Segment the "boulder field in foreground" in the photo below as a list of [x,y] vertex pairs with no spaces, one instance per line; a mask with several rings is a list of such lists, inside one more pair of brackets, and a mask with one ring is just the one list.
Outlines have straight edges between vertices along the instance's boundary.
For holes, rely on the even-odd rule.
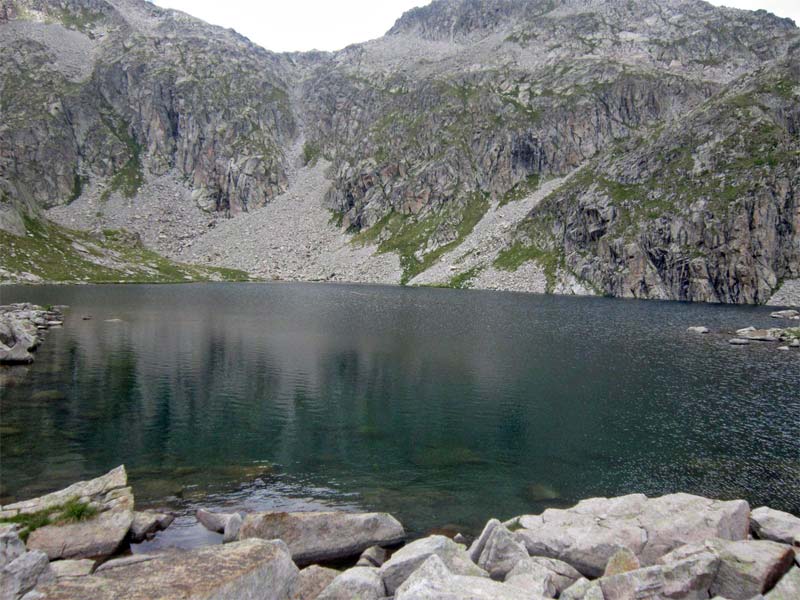
[[[469,547],[439,534],[416,540],[392,552],[405,536],[401,524],[388,514],[339,512],[226,514],[201,511],[197,516],[206,526],[236,540],[189,551],[175,551],[96,561],[83,558],[71,548],[84,548],[84,553],[96,552],[102,544],[103,559],[124,527],[104,526],[105,519],[130,519],[126,540],[148,529],[163,516],[132,513],[133,498],[122,466],[104,476],[37,499],[3,507],[5,518],[43,510],[57,510],[77,496],[99,511],[84,522],[53,522],[30,532],[27,549],[19,536],[20,524],[0,525],[0,600],[244,599],[305,600],[512,600],[554,598],[565,600],[702,600],[713,598],[732,600],[800,600],[800,517],[763,507],[752,511],[744,500],[718,501],[682,493],[650,499],[640,494],[585,500],[568,509],[549,509],[538,515],[523,515],[504,522],[492,518]],[[348,557],[357,565],[343,571],[313,564],[299,571],[298,565]]]

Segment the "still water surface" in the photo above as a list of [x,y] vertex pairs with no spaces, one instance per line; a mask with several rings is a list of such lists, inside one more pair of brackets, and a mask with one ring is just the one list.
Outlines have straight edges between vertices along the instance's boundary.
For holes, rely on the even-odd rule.
[[[588,496],[685,491],[723,498],[740,498],[800,514],[800,351],[777,352],[774,345],[728,346],[729,331],[748,325],[775,326],[768,309],[412,288],[315,284],[167,285],[2,287],[0,300],[70,305],[63,329],[51,331],[24,379],[6,372],[0,395],[0,503],[50,491],[124,463],[128,467],[138,505],[169,507],[187,515],[146,549],[168,545],[192,545],[211,538],[187,516],[198,506],[237,510],[338,508],[380,510],[395,514],[413,535],[451,526],[472,533],[492,515],[502,518],[568,504]],[[721,334],[687,335],[686,327],[700,323]]]

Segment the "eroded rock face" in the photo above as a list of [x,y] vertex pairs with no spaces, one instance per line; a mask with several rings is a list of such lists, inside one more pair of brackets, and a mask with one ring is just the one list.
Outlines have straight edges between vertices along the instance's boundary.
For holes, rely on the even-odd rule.
[[514,533],[531,555],[555,558],[567,562],[589,578],[602,575],[608,561],[619,549],[627,548],[645,565],[652,565],[659,558],[678,546],[712,537],[734,540],[746,539],[749,528],[749,505],[744,501],[717,501],[687,494],[675,494],[651,499],[639,494],[610,499],[600,498],[585,500],[568,510],[549,509],[540,515],[518,517],[517,524],[522,528]]
[[246,600],[283,600],[287,598],[298,570],[292,561],[287,547],[283,542],[251,539],[239,542],[183,552],[149,555],[145,559],[105,569],[93,575],[60,581],[56,584],[37,588],[42,598],[48,600],[76,600],[90,598],[94,600],[149,600],[156,597],[163,600],[208,599],[221,600],[227,598]]
[[239,539],[259,538],[264,539],[281,539],[287,544],[295,561],[300,564],[357,556],[372,545],[392,545],[400,543],[406,536],[401,524],[389,514],[381,513],[310,512],[304,513],[264,512],[249,514],[245,517],[238,534]]

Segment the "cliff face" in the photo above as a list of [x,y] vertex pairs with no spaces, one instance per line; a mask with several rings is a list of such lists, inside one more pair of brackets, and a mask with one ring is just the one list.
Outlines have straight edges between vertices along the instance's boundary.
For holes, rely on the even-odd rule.
[[[307,169],[321,161],[329,181],[318,199],[355,245],[400,257],[399,281],[498,287],[496,273],[515,280],[515,290],[588,291],[624,296],[731,302],[765,302],[783,281],[798,278],[797,182],[798,30],[791,21],[765,13],[716,8],[694,0],[439,0],[405,14],[383,38],[334,53],[271,54],[236,34],[138,0],[2,0],[0,35],[3,121],[0,128],[0,200],[7,229],[21,226],[12,218],[20,211],[53,207],[51,217],[86,228],[120,225],[138,231],[147,242],[172,255],[252,270],[251,257],[213,250],[204,224],[181,231],[182,244],[175,245],[168,226],[152,236],[153,219],[133,219],[121,206],[152,203],[150,182],[170,181],[169,193],[157,201],[152,215],[184,205],[218,223],[215,215],[235,214],[288,201]],[[244,216],[211,237],[215,244],[266,256],[278,247],[290,254],[318,243],[305,237],[299,242],[265,216],[255,232]],[[542,289],[524,280],[532,272],[547,284]],[[502,209],[515,215],[501,224]]]

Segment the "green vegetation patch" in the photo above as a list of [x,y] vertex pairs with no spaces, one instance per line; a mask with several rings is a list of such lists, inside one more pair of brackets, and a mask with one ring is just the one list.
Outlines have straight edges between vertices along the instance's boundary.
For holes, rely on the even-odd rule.
[[562,254],[554,250],[543,249],[534,243],[526,243],[518,241],[500,252],[494,262],[494,266],[499,269],[509,271],[515,271],[523,264],[529,261],[534,261],[543,268],[546,279],[546,290],[549,294],[554,289],[557,282],[557,273],[559,269],[564,267],[564,260]]
[[318,160],[321,154],[321,150],[318,144],[314,142],[306,141],[302,149],[303,165],[309,165],[314,166]]
[[58,525],[88,520],[97,514],[98,509],[82,501],[76,497],[69,500],[62,505],[54,506],[34,513],[20,514],[16,516],[0,519],[0,523],[16,524],[20,526],[19,537],[25,542],[32,531],[47,525]]
[[26,235],[18,236],[0,230],[0,244],[5,250],[0,256],[0,267],[14,273],[30,273],[48,281],[109,283],[122,282],[148,282],[153,283],[219,280],[232,281],[246,281],[250,278],[245,272],[230,269],[180,264],[169,260],[133,241],[131,235],[123,231],[106,230],[101,237],[61,227],[48,221],[25,217]]
[[540,183],[540,178],[538,174],[532,174],[522,181],[518,183],[501,198],[499,205],[501,207],[508,203],[520,200],[528,196],[538,188]]

